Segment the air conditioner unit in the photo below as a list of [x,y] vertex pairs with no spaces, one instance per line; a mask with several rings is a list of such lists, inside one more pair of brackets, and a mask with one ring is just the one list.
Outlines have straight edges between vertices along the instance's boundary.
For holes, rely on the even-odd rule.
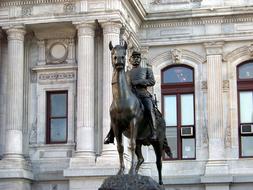
[[242,124],[241,127],[241,134],[253,134],[253,124]]
[[181,127],[181,136],[184,137],[193,136],[193,126],[189,126],[191,127]]

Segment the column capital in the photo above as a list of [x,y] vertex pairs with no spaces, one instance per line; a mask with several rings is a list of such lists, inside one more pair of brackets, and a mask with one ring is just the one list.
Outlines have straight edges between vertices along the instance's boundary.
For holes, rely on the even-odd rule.
[[79,22],[81,23],[76,23],[76,27],[78,31],[78,36],[94,36],[95,34],[95,23],[85,23]]
[[24,41],[24,37],[26,33],[25,27],[21,26],[23,27],[10,27],[6,29],[6,32],[8,36],[8,38],[7,36],[8,40],[17,40]]
[[106,23],[102,23],[101,25],[103,29],[103,33],[106,34],[111,33],[120,34],[120,30],[122,26],[122,24],[118,22],[104,22]]
[[205,49],[206,47],[206,51],[207,55],[222,55],[223,51],[224,42],[222,41],[214,41],[212,42],[205,42],[204,45]]

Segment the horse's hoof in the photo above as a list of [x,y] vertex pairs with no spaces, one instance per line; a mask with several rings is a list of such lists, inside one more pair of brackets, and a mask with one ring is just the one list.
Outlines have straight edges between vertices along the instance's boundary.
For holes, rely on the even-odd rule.
[[124,175],[124,169],[120,169],[117,174],[118,175]]
[[129,174],[130,175],[136,175],[136,173],[135,169],[130,169]]
[[163,182],[161,181],[159,181],[159,185],[163,185]]

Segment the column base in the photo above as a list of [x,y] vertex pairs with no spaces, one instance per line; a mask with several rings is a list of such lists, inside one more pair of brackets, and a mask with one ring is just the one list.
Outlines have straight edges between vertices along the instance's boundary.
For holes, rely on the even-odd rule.
[[94,152],[85,152],[81,151],[83,152],[76,152],[74,156],[70,160],[70,168],[81,168],[89,166],[93,166],[95,165],[96,157]]
[[229,173],[229,167],[227,163],[225,162],[227,161],[221,160],[210,160],[206,165],[205,172],[205,176],[209,176],[224,175],[228,175]]
[[31,182],[30,180],[18,179],[1,179],[0,182],[0,189],[3,190],[31,190]]
[[19,156],[15,155],[12,156],[6,155],[3,160],[0,161],[0,189],[11,190],[15,189],[16,190],[30,190],[31,188],[31,182],[34,178],[32,171],[32,167],[30,163],[23,158],[23,156]]
[[69,190],[82,190],[86,187],[89,187],[89,190],[96,190],[100,187],[103,182],[103,180],[110,176],[112,176],[116,174],[118,170],[118,168],[109,167],[103,166],[105,167],[95,166],[93,167],[87,167],[78,169],[78,168],[73,169],[71,168],[64,170],[64,177],[69,179]]
[[209,183],[207,186],[206,184],[206,189],[204,190],[230,190],[229,185],[230,184],[212,184],[210,185]]

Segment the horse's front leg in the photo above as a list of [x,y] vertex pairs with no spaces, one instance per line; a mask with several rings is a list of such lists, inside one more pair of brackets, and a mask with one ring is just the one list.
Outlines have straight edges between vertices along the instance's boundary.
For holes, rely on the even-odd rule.
[[117,174],[118,175],[123,175],[124,173],[125,168],[123,156],[124,151],[124,147],[122,143],[122,133],[119,128],[115,127],[117,128],[113,127],[113,132],[114,132],[117,143],[117,148],[119,156],[120,164],[120,168]]
[[136,137],[137,131],[136,124],[136,120],[135,118],[131,121],[130,125],[131,135],[130,141],[131,155],[131,167],[129,173],[130,175],[134,175],[136,174],[135,165],[134,167],[135,162],[134,161],[134,157],[136,146]]

